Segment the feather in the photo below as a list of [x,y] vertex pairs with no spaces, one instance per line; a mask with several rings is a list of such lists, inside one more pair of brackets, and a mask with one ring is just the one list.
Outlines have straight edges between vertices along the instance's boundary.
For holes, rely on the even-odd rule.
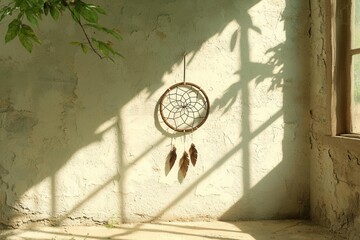
[[196,148],[194,144],[191,144],[191,146],[189,150],[190,157],[192,165],[195,166],[197,161],[198,153]]
[[188,153],[185,150],[183,154],[183,155],[180,160],[180,170],[184,178],[185,178],[186,174],[188,170],[189,162],[190,162]]
[[176,148],[174,145],[172,149],[169,153],[167,158],[168,158],[170,170],[171,170],[176,160],[177,156],[176,152]]

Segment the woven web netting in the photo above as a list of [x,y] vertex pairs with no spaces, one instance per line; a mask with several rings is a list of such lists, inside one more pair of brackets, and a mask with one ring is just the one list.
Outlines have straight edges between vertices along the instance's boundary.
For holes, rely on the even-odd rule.
[[208,115],[209,111],[209,105],[208,100],[204,92],[195,85],[187,84],[178,84],[177,86],[175,85],[166,92],[164,94],[162,98],[161,106],[161,114],[164,121],[168,126],[177,131],[191,131],[195,130],[202,125],[205,121]]

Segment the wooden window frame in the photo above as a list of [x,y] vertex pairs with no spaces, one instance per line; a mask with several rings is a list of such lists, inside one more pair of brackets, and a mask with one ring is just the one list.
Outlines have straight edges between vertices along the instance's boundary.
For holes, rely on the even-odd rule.
[[327,0],[326,7],[327,16],[326,20],[326,35],[327,49],[327,76],[329,89],[328,100],[330,108],[331,130],[330,128],[331,136],[339,136],[360,139],[360,134],[355,133],[351,133],[351,64],[353,53],[359,53],[360,49],[351,50],[351,0]]

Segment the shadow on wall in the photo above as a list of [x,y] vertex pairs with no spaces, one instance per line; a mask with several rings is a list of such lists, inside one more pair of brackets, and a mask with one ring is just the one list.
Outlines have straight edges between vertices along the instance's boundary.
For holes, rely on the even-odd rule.
[[[253,81],[257,84],[270,79],[271,83],[268,91],[282,89],[283,95],[282,108],[270,117],[268,121],[254,131],[249,131],[250,120],[243,121],[242,130],[242,136],[245,136],[241,146],[237,150],[243,149],[243,161],[251,159],[246,150],[253,142],[256,137],[278,119],[283,118],[284,135],[282,139],[282,162],[255,185],[251,186],[241,199],[232,206],[229,210],[224,213],[221,219],[226,220],[238,220],[240,215],[245,219],[266,219],[272,215],[271,219],[285,218],[308,218],[310,209],[309,188],[309,147],[308,143],[309,121],[308,117],[309,99],[308,87],[310,83],[309,78],[309,61],[307,60],[310,56],[308,52],[310,32],[308,19],[303,17],[310,11],[307,3],[298,3],[288,0],[284,11],[281,15],[287,40],[265,51],[270,57],[266,64],[254,63],[250,61],[248,48],[256,47],[250,45],[247,31],[255,28],[250,23],[245,24],[238,18],[239,24],[243,32],[240,43],[241,59],[242,65],[239,71],[240,78],[238,82],[229,87],[223,98],[216,101],[219,107],[225,107],[226,111],[235,101],[239,100],[246,103],[250,101],[249,94],[250,90],[248,86]],[[243,183],[248,183],[250,176],[245,176],[252,171],[248,161],[244,167],[243,178]],[[266,164],[266,157],[257,164]],[[263,200],[265,196],[269,197],[265,205]],[[240,117],[245,118],[252,114],[249,113]],[[299,14],[293,15],[296,8]]]
[[[123,145],[128,140],[124,132],[122,111],[130,101],[145,93],[149,97],[164,84],[161,80],[172,70],[173,66],[181,64],[181,54],[185,51],[196,54],[204,43],[213,36],[220,33],[234,19],[239,25],[239,30],[234,33],[230,48],[234,49],[235,43],[240,45],[239,81],[231,86],[221,99],[214,101],[213,109],[220,108],[227,112],[236,101],[241,101],[243,109],[241,117],[241,141],[164,208],[149,220],[156,220],[186,197],[192,190],[232,156],[241,150],[243,163],[242,181],[245,195],[221,218],[225,220],[260,218],[271,205],[273,210],[265,216],[284,217],[305,217],[308,211],[308,191],[304,192],[297,202],[288,202],[286,196],[280,196],[285,202],[276,202],[279,196],[269,200],[269,205],[261,209],[257,201],[265,196],[277,195],[278,189],[282,193],[298,195],[297,189],[308,189],[299,185],[308,184],[306,180],[293,181],[305,178],[308,164],[299,163],[299,157],[308,162],[305,140],[307,132],[307,120],[302,112],[307,106],[305,91],[306,63],[296,59],[304,59],[303,33],[295,27],[299,22],[302,27],[304,19],[293,19],[285,10],[283,15],[287,37],[285,42],[267,51],[273,52],[268,63],[257,63],[250,60],[250,50],[256,43],[249,43],[249,31],[261,32],[261,26],[254,26],[248,10],[261,0],[237,1],[219,1],[215,0],[201,1],[152,1],[155,11],[148,9],[148,1],[115,1],[103,3],[111,10],[106,21],[119,23],[125,39],[121,46],[126,59],[122,62],[112,65],[89,56],[80,56],[68,50],[69,46],[63,43],[75,37],[75,27],[65,22],[47,27],[48,34],[43,47],[37,48],[31,56],[21,60],[16,53],[14,57],[2,57],[0,72],[2,76],[0,94],[9,98],[0,107],[0,151],[2,155],[0,165],[0,224],[10,226],[39,221],[60,224],[102,191],[117,182],[119,197],[119,213],[121,222],[126,222],[124,194],[126,173],[151,150],[165,141],[164,137],[151,144],[151,147],[128,163]],[[257,136],[282,116],[284,120],[283,160],[271,173],[255,186],[250,181],[251,166],[250,145]],[[274,88],[282,87],[284,105],[255,130],[251,130],[250,121],[251,82],[260,83],[272,78]],[[24,206],[18,201],[31,187],[45,183],[50,189],[46,194],[39,192],[35,202],[40,209],[42,204],[49,204],[52,218],[48,219],[37,213],[33,214],[28,206]],[[110,155],[114,175],[103,175],[89,183],[84,183],[81,178],[92,179],[85,174],[109,167],[105,161],[99,161],[97,150],[93,145],[103,141],[118,146]],[[80,197],[65,215],[61,215],[58,208],[61,192],[75,192],[79,189],[91,189],[90,194]],[[65,167],[74,176],[70,179],[59,179],[58,172]],[[84,148],[89,148],[88,155],[93,154],[93,158],[82,159],[77,152]],[[72,189],[57,189],[59,181],[69,181]],[[295,4],[289,0],[286,8],[307,8],[303,3]],[[291,212],[281,213],[283,205],[290,205]],[[90,169],[79,174],[82,164]],[[75,164],[68,160],[75,156],[79,160]],[[169,25],[176,29],[163,29],[163,25]],[[77,219],[81,221],[95,221],[98,219]],[[141,139],[141,130],[135,137]],[[147,19],[142,16],[143,12],[147,12]],[[146,41],[152,38],[159,40]],[[112,13],[120,10],[120,14]],[[158,14],[163,12],[172,14]],[[289,18],[291,23],[286,23]]]

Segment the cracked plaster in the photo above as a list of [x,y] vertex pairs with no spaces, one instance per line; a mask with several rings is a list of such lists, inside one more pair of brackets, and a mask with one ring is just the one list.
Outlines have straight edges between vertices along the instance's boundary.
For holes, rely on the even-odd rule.
[[[14,41],[5,46],[1,42],[0,135],[0,224],[15,227],[27,224],[93,224],[111,221],[124,222],[136,222],[157,220],[256,219],[307,217],[309,207],[308,152],[308,80],[309,20],[303,17],[309,14],[307,1],[264,0],[260,1],[189,1],[141,1],[101,1],[109,13],[104,22],[119,29],[124,39],[118,46],[125,59],[113,63],[101,61],[92,55],[85,55],[78,49],[73,48],[66,43],[81,38],[78,28],[68,20],[62,18],[59,23],[47,22],[39,33],[44,45],[35,47],[33,54],[28,54]],[[202,128],[187,137],[184,145],[183,135],[170,136],[158,120],[156,106],[158,99],[168,86],[182,80],[182,53],[188,52],[187,80],[202,86],[211,100],[212,110],[209,118]],[[198,166],[190,169],[185,179],[179,179],[178,167],[166,173],[166,157],[172,143],[183,149],[192,142],[196,143],[199,153]]]
[[312,219],[316,222],[331,228],[333,231],[346,234],[348,239],[354,240],[360,238],[360,210],[359,206],[360,180],[360,167],[359,162],[360,152],[360,148],[350,146],[354,145],[343,139],[337,138],[329,137],[329,131],[331,123],[328,117],[330,111],[328,103],[328,86],[326,80],[326,72],[328,67],[326,63],[326,57],[327,53],[325,44],[330,40],[326,38],[326,31],[325,4],[326,0],[319,0],[315,1],[311,1],[312,15],[312,63],[311,108],[310,136],[311,146],[311,213]]

